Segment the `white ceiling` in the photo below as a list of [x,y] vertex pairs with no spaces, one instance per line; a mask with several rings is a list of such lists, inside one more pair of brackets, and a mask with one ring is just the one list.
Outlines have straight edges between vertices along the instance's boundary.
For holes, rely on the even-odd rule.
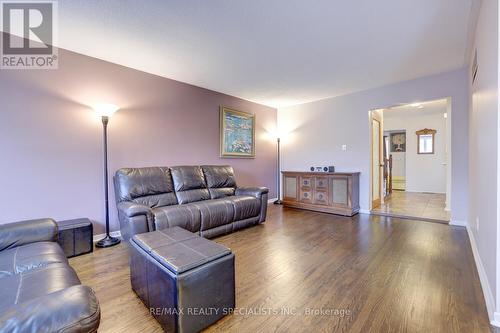
[[389,118],[398,118],[402,116],[409,117],[415,116],[435,114],[439,113],[443,114],[447,112],[447,99],[441,99],[419,103],[408,104],[400,105],[385,109],[383,113],[384,119]]
[[472,0],[314,0],[186,0],[168,1],[141,0],[59,0],[59,46],[80,53],[137,69],[276,107],[291,105],[353,92],[459,68],[465,65],[469,27],[474,20],[471,14]]

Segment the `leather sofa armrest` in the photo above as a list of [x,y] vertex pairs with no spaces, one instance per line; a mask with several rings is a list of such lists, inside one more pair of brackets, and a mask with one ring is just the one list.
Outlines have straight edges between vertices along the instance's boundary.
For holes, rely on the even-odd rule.
[[56,222],[52,219],[48,218],[38,219],[22,221],[0,225],[0,251],[36,242],[49,241],[57,241],[58,229]]
[[140,215],[144,215],[148,216],[153,214],[151,208],[145,205],[140,204],[128,201],[124,201],[117,204],[117,209],[125,215],[123,216],[132,217]]
[[235,194],[238,195],[246,195],[253,196],[257,198],[261,198],[263,194],[268,194],[269,190],[267,187],[238,187],[236,190]]
[[261,204],[259,218],[259,223],[263,223],[265,221],[267,213],[267,205],[269,188],[265,187],[238,187],[235,192],[235,195],[247,195],[252,196],[260,200]]
[[152,209],[148,206],[128,201],[124,201],[117,204],[118,214],[120,225],[121,235],[126,242],[135,234],[148,232],[154,230],[154,217]]
[[100,309],[98,301],[93,292],[89,287],[81,285],[76,285],[11,306],[4,310],[0,314],[0,332],[96,332],[100,322]]

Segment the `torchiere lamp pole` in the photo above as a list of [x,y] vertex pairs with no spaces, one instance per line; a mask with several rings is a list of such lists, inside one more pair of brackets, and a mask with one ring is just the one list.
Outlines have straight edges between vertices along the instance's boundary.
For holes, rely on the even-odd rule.
[[96,112],[101,118],[103,127],[104,163],[103,169],[104,175],[105,206],[106,237],[100,240],[96,243],[96,247],[103,248],[110,247],[119,244],[121,240],[118,238],[110,236],[109,219],[108,182],[108,172],[107,149],[107,127],[110,116],[118,110],[117,106],[109,104],[100,104],[94,107]]
[[282,200],[281,199],[281,191],[280,184],[281,186],[280,178],[281,180],[281,175],[280,168],[281,170],[280,155],[280,139],[278,136],[277,141],[277,200],[273,202],[275,203],[273,204],[279,205],[283,204]]

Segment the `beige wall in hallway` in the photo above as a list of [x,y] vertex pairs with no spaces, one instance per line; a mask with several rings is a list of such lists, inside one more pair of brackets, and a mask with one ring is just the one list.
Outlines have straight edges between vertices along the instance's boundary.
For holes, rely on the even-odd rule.
[[[446,119],[443,117],[447,110],[447,100],[442,100],[423,104],[424,108],[420,109],[415,107],[410,106],[394,108],[384,110],[384,130],[389,131],[402,130],[406,131],[406,151],[403,157],[406,161],[405,166],[406,191],[417,192],[446,193],[446,163],[447,159],[446,152]],[[417,136],[415,132],[425,128],[434,129],[436,130],[434,146],[434,154],[417,154]],[[390,152],[396,156],[399,154]]]

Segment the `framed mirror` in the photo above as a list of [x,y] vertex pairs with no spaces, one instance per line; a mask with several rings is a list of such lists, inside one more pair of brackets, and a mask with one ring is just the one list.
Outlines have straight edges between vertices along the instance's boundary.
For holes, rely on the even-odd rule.
[[434,146],[435,135],[437,131],[433,129],[429,129],[425,128],[416,132],[417,138],[417,153],[420,154],[434,154]]

